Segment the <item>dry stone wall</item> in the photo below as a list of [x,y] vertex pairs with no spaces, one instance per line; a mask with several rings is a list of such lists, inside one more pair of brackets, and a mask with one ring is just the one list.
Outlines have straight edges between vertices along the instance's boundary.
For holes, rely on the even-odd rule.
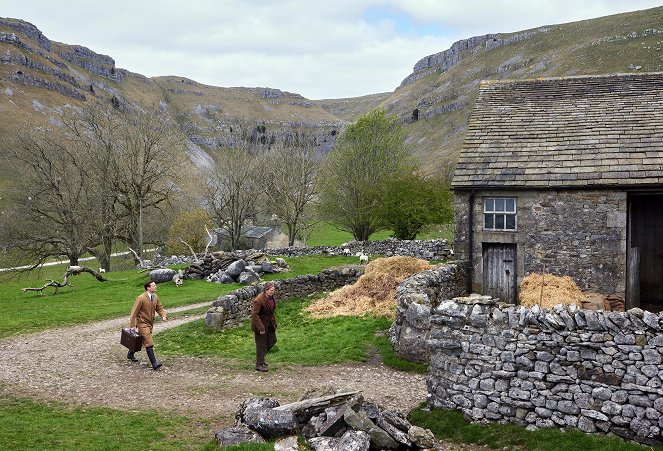
[[[277,302],[292,297],[302,297],[321,292],[334,290],[348,284],[354,283],[363,273],[363,267],[351,265],[343,267],[327,269],[316,275],[303,275],[288,279],[274,281],[277,290],[276,294]],[[239,325],[246,319],[250,317],[253,299],[262,291],[263,284],[243,287],[220,297],[212,303],[205,317],[205,325],[211,328],[219,330]]]
[[574,306],[557,306],[551,310],[500,305],[486,297],[444,301],[433,311],[429,341],[430,361],[428,382],[429,405],[437,408],[462,410],[469,419],[518,423],[530,429],[557,427],[573,427],[588,433],[600,432],[611,433],[646,444],[661,444],[663,423],[663,362],[663,314],[656,314],[635,308],[625,312],[605,312],[579,309]]
[[464,294],[466,283],[465,264],[458,262],[446,264],[439,264],[432,269],[420,272],[404,280],[396,290],[396,303],[397,307],[396,318],[390,330],[390,339],[396,353],[409,361],[427,362],[429,357],[427,343],[429,337],[431,325],[430,321],[431,313],[441,302]]
[[352,256],[361,251],[367,255],[378,255],[386,257],[395,256],[408,256],[416,258],[431,260],[443,260],[448,258],[453,255],[452,249],[447,240],[409,240],[387,239],[380,241],[352,241],[339,247],[333,246],[295,247],[264,249],[261,251],[271,255],[290,256],[299,256],[316,254],[343,255],[343,252],[346,248]]

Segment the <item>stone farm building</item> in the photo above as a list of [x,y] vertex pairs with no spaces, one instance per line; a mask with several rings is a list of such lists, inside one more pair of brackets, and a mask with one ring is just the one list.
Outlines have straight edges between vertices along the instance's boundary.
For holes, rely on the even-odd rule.
[[637,307],[654,311],[663,310],[663,73],[658,73],[632,74],[483,82],[470,121],[467,135],[453,179],[455,218],[455,252],[457,259],[468,261],[469,290],[516,302],[518,284],[527,273],[544,271],[548,273],[571,276],[582,290],[625,296],[626,308]]

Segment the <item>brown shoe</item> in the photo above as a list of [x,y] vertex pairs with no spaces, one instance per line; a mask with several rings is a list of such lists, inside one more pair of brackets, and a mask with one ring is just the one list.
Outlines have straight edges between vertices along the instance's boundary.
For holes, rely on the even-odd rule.
[[261,365],[256,365],[256,371],[263,372],[268,372],[268,370],[265,366]]

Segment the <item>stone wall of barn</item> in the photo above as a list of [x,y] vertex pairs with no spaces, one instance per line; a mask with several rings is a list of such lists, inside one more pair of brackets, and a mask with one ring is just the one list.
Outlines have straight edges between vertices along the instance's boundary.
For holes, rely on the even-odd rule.
[[[626,279],[626,246],[627,194],[622,191],[554,190],[524,191],[478,191],[473,195],[473,207],[470,213],[471,194],[465,192],[456,194],[454,199],[455,221],[454,254],[457,260],[471,261],[471,291],[482,292],[483,278],[482,244],[487,243],[499,243],[516,244],[517,269],[517,284],[529,273],[545,271],[560,276],[567,275],[572,277],[581,290],[624,295]],[[517,204],[517,231],[488,231],[483,229],[483,201],[485,197],[515,197]],[[473,247],[471,253],[469,243],[472,234]]]
[[661,443],[663,424],[663,313],[656,314],[635,308],[625,312],[603,312],[558,306],[550,310],[499,305],[483,299],[473,301],[468,299],[443,302],[433,311],[429,341],[430,361],[428,382],[429,405],[436,408],[461,410],[469,419],[517,423],[531,429],[555,427],[573,427],[588,433],[598,432],[611,433],[647,444]]

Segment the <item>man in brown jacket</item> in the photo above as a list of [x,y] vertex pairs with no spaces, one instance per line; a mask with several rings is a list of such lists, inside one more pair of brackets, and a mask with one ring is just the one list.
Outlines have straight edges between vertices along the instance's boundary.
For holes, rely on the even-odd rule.
[[[156,370],[163,365],[156,360],[153,349],[154,344],[152,337],[153,323],[155,316],[155,312],[158,312],[162,319],[166,322],[167,318],[166,313],[156,294],[157,286],[154,281],[150,280],[144,284],[146,291],[137,297],[131,311],[129,327],[133,328],[137,326],[139,334],[143,337],[143,345],[144,345],[153,369]],[[128,351],[127,358],[133,362],[137,362],[133,351]]]
[[252,329],[254,333],[256,348],[256,371],[264,372],[268,371],[265,356],[269,350],[273,347],[277,340],[276,335],[277,322],[274,314],[276,306],[276,302],[274,297],[275,287],[273,282],[269,281],[264,284],[263,291],[254,299],[252,307]]

